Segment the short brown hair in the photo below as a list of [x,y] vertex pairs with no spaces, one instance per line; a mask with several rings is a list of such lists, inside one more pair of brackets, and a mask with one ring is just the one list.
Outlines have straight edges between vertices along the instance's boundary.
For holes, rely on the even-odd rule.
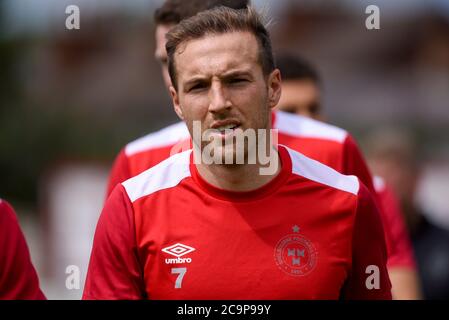
[[162,6],[155,11],[154,16],[155,23],[167,25],[180,23],[183,20],[191,17],[202,11],[208,10],[219,6],[223,6],[235,9],[243,9],[250,5],[251,0],[166,0]]
[[283,80],[307,80],[311,81],[316,85],[320,85],[321,83],[320,77],[317,70],[310,62],[306,60],[302,57],[296,54],[282,53],[276,56],[276,63],[277,67],[280,71]]
[[237,10],[222,6],[198,13],[197,15],[182,21],[165,35],[167,39],[166,47],[168,58],[168,66],[169,74],[173,85],[177,91],[177,78],[174,55],[179,45],[188,41],[201,38],[207,35],[246,31],[252,33],[257,39],[259,46],[259,63],[261,64],[264,75],[267,76],[275,69],[275,65],[269,33],[263,23],[260,15],[253,8],[249,6],[245,9]]

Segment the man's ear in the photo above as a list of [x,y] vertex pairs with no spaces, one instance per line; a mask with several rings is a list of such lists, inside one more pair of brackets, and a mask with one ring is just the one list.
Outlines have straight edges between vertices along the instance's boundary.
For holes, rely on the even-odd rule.
[[274,108],[279,102],[281,95],[282,90],[281,85],[281,74],[279,69],[275,69],[269,76],[268,79],[268,94],[269,104],[270,108]]
[[179,102],[179,96],[175,88],[174,88],[172,84],[169,88],[170,93],[171,95],[174,108],[175,111],[178,116],[181,120],[184,120],[183,112]]

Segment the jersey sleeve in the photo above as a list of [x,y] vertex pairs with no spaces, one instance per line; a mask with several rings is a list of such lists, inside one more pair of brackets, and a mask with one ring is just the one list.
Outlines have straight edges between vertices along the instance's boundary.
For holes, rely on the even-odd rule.
[[11,206],[4,201],[0,200],[0,300],[42,300],[46,299],[40,288],[37,274],[31,261],[29,250],[15,214]]
[[403,217],[398,206],[394,204],[394,199],[390,196],[376,190],[374,185],[373,178],[366,164],[365,160],[353,138],[349,134],[345,142],[344,161],[345,169],[343,173],[351,175],[356,175],[365,185],[373,195],[375,201],[378,206],[384,230],[387,248],[388,262],[388,267],[397,267],[397,266],[414,268],[415,262],[408,233],[403,222]]
[[362,182],[371,192],[375,192],[372,175],[360,150],[353,137],[348,135],[344,143],[343,162],[343,166],[344,168],[342,173],[344,174],[357,176]]
[[113,164],[109,177],[107,186],[106,199],[110,196],[116,185],[125,181],[132,177],[131,175],[128,162],[128,158],[125,151],[124,147],[117,156]]
[[383,231],[382,223],[380,219],[377,207],[368,189],[361,183],[358,195],[358,202],[353,231],[352,250],[352,268],[350,274],[343,291],[343,298],[351,300],[391,300],[391,285],[386,265],[387,263],[387,254]]
[[403,267],[411,269],[416,269],[416,264],[410,239],[405,225],[400,207],[392,190],[386,185],[382,190],[378,191],[378,196],[385,215],[384,221],[386,220],[385,224],[388,225],[390,230],[389,235],[392,238],[387,242],[388,258],[388,267]]
[[139,262],[136,240],[133,210],[129,199],[122,185],[118,184],[106,202],[105,206],[100,216],[96,229],[83,296],[83,299],[90,300],[133,300],[146,298],[144,296],[143,272]]

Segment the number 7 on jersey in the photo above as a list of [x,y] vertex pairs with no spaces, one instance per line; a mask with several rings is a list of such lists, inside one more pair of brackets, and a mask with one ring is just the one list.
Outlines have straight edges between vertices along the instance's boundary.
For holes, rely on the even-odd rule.
[[181,288],[182,284],[182,281],[185,274],[187,270],[186,266],[181,268],[172,268],[171,270],[171,274],[178,274],[178,276],[175,283],[175,287],[176,289]]

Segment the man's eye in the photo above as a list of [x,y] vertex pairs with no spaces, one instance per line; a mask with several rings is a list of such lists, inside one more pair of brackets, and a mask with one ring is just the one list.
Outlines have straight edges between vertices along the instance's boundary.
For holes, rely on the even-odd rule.
[[234,78],[236,79],[232,79],[229,81],[231,84],[238,83],[246,82],[247,80],[243,78]]
[[188,91],[189,92],[194,91],[198,91],[205,88],[206,86],[205,84],[199,83],[200,84],[196,84],[189,88]]
[[314,103],[310,105],[308,109],[309,109],[309,112],[313,115],[317,115],[320,111],[320,105],[316,103]]
[[158,60],[161,65],[164,66],[168,65],[168,59],[160,58]]
[[289,113],[295,114],[297,110],[298,109],[294,106],[287,106],[283,108],[282,107],[282,111]]

